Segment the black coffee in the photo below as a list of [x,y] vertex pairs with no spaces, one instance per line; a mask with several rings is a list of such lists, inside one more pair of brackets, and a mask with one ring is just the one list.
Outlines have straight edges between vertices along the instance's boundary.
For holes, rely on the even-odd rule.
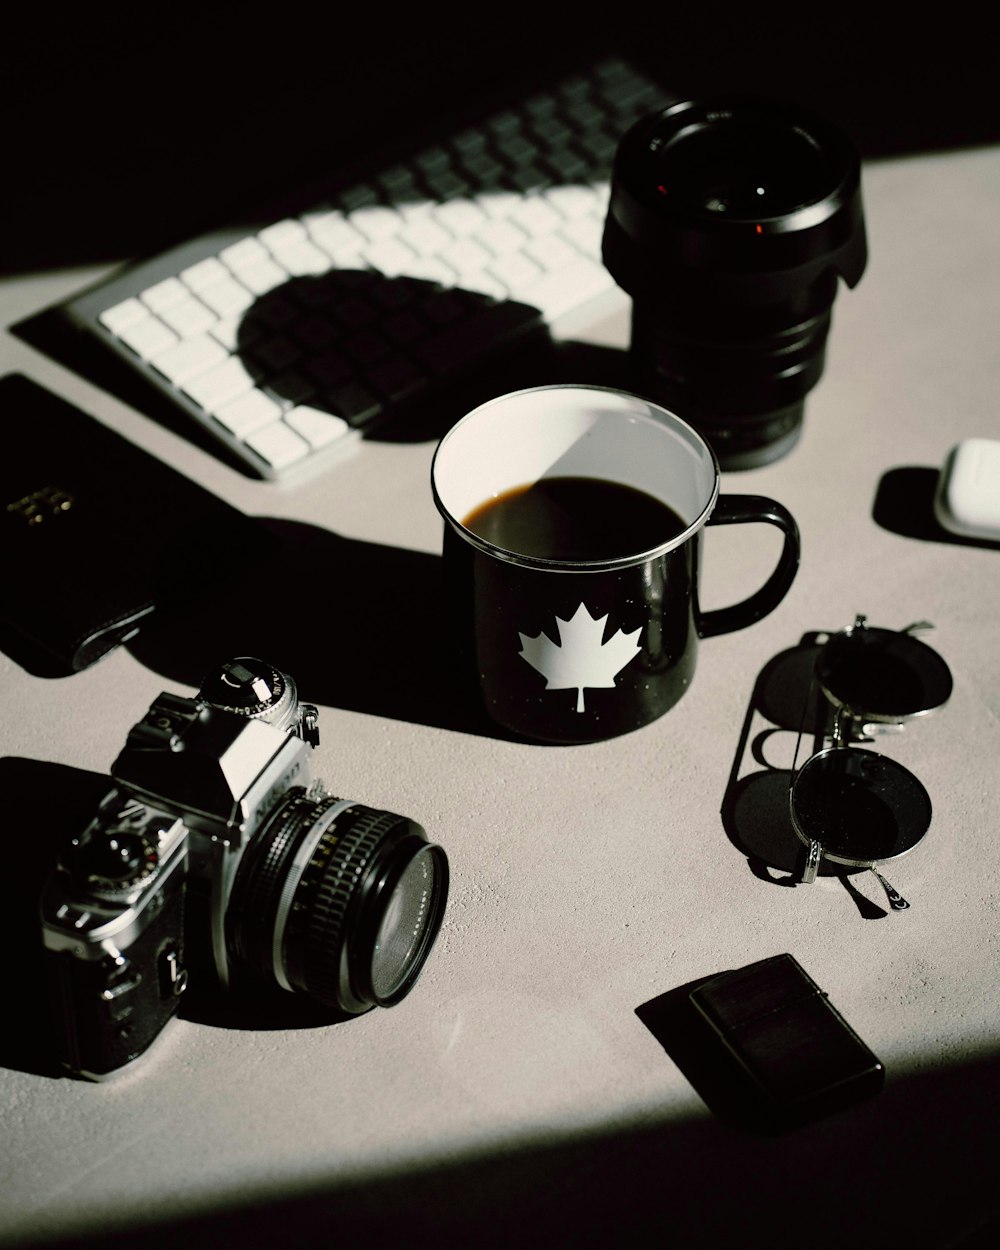
[[529,557],[578,562],[609,560],[645,552],[671,540],[687,528],[687,523],[669,506],[641,490],[613,481],[586,477],[570,476],[543,479],[533,484],[517,487],[481,504],[463,520],[463,526],[495,546]]

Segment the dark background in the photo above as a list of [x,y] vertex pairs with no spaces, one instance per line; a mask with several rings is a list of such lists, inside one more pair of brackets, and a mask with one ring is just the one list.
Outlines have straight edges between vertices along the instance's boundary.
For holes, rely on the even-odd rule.
[[459,12],[431,6],[353,5],[368,16],[345,16],[349,6],[231,8],[226,14],[86,6],[82,16],[51,10],[44,17],[7,20],[3,94],[5,184],[0,272],[10,273],[141,256],[224,220],[238,221],[255,203],[267,203],[288,188],[333,172],[424,127],[431,138],[437,117],[449,127],[542,70],[571,69],[597,52],[626,51],[671,90],[697,95],[727,91],[775,95],[819,108],[847,129],[866,158],[1000,140],[993,40],[969,5],[952,5],[919,18],[901,5],[893,17],[837,6],[630,5],[584,6],[507,3],[499,13],[471,4]]

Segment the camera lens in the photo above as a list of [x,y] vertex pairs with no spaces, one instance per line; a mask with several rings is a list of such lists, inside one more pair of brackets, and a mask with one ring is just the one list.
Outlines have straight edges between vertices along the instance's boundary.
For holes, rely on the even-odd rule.
[[412,988],[430,952],[442,920],[448,889],[448,862],[443,849],[429,842],[420,826],[406,817],[329,796],[317,800],[299,788],[289,791],[248,846],[236,875],[226,915],[227,939],[232,960],[261,980],[307,996],[347,1015],[399,1002]]
[[825,120],[778,101],[679,102],[638,121],[622,138],[616,152],[603,243],[604,265],[633,301],[631,351],[636,387],[695,425],[711,443],[722,468],[748,468],[774,460],[789,451],[799,437],[806,396],[822,375],[838,276],[852,288],[861,278],[868,257],[860,192],[860,161],[847,139]]

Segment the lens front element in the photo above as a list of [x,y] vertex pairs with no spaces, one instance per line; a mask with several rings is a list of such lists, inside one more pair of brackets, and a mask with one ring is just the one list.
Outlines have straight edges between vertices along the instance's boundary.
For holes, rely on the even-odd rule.
[[676,210],[693,213],[724,214],[733,219],[757,221],[787,214],[824,198],[836,184],[837,171],[820,144],[807,131],[766,115],[746,115],[737,111],[721,118],[703,119],[678,131],[659,147],[651,165],[655,194]]
[[410,978],[415,956],[426,946],[433,917],[432,903],[439,889],[439,866],[432,847],[422,846],[405,862],[395,886],[391,887],[387,902],[379,901],[378,911],[379,923],[372,949],[370,972],[372,995],[378,1003],[393,1000]]

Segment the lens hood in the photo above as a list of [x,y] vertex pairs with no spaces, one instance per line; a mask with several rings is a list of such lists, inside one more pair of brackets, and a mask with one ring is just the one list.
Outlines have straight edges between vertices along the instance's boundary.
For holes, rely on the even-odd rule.
[[790,104],[763,100],[726,99],[706,102],[682,101],[641,119],[623,137],[616,152],[603,245],[604,263],[620,286],[635,298],[664,298],[666,280],[707,293],[765,303],[786,298],[833,268],[851,288],[860,280],[867,261],[867,249],[861,198],[860,161],[849,140],[830,122]]

